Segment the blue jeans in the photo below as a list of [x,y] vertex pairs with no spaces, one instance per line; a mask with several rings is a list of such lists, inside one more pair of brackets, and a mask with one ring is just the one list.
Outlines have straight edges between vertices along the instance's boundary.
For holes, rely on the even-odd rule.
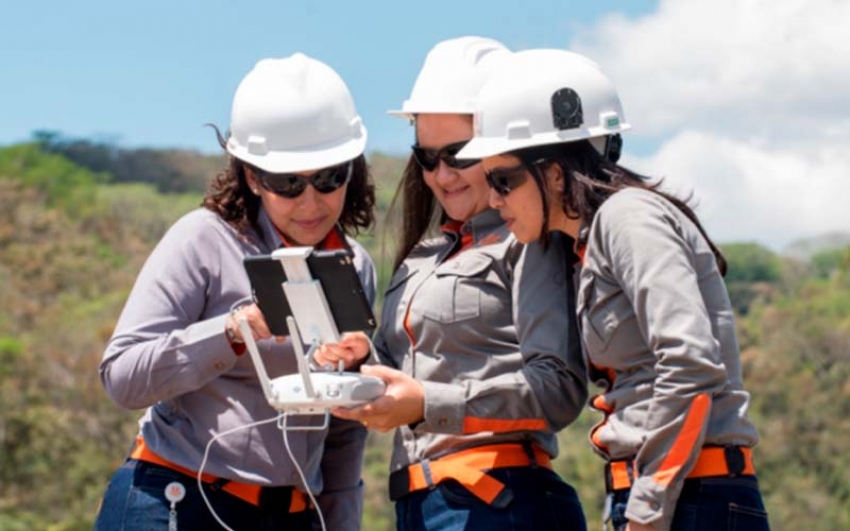
[[[739,476],[737,477],[711,477],[686,479],[674,515],[671,531],[769,531],[768,517],[765,511],[756,476]],[[627,523],[625,512],[630,490],[621,490],[613,492],[612,509],[612,521],[615,531],[624,531]]]
[[[114,474],[108,486],[94,527],[95,531],[168,531],[171,502],[165,499],[165,487],[176,480],[186,488],[186,495],[175,507],[179,531],[208,531],[222,528],[215,519],[200,494],[196,479],[161,466],[129,459]],[[311,527],[312,511],[304,511],[292,514],[288,513],[288,504],[278,504],[262,509],[220,490],[214,490],[205,484],[204,492],[219,518],[233,530],[278,530],[282,529],[309,531]]]
[[512,499],[505,507],[499,508],[487,504],[476,497],[454,480],[447,480],[430,489],[415,491],[398,500],[395,506],[398,531],[519,531],[523,530],[572,531],[586,531],[586,524],[584,514],[576,491],[551,470],[541,467],[527,467],[496,468],[487,474],[504,483],[512,495]]

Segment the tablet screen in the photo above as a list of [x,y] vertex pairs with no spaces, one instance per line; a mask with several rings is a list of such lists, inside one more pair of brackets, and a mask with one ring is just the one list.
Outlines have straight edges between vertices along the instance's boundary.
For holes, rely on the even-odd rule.
[[[313,251],[307,259],[307,265],[313,278],[319,280],[339,332],[362,331],[371,335],[376,327],[376,321],[349,252],[341,249]],[[290,335],[286,323],[286,317],[293,314],[282,287],[287,278],[282,263],[269,255],[246,256],[243,262],[251,284],[254,299],[262,312],[272,334],[282,336]]]

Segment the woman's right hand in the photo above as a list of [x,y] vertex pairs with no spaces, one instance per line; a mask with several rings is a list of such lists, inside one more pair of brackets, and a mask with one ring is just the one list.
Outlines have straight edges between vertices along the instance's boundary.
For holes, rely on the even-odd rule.
[[313,359],[318,366],[322,367],[329,365],[336,368],[341,360],[344,364],[344,368],[348,369],[355,365],[368,356],[370,349],[370,338],[363,332],[346,332],[342,337],[338,343],[328,344],[323,344],[314,352]]
[[[256,304],[248,304],[240,307],[230,313],[226,322],[226,328],[230,331],[229,336],[233,338],[235,342],[245,342],[238,324],[240,319],[245,319],[250,327],[254,340],[269,339],[272,335],[262,313]],[[277,336],[276,339],[279,343],[285,340],[285,336]]]

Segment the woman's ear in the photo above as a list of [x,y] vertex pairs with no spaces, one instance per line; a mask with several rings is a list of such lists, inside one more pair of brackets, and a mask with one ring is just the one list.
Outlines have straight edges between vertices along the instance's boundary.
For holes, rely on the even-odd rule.
[[254,173],[251,169],[246,166],[243,166],[244,175],[249,188],[255,195],[259,195],[260,184]]
[[564,175],[561,166],[555,162],[548,165],[545,171],[547,182],[549,189],[556,192],[560,195],[564,193],[565,188]]

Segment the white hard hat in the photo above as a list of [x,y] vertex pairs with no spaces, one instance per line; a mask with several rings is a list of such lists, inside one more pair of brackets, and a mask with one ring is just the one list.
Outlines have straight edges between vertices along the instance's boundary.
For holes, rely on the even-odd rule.
[[513,53],[493,71],[480,91],[475,114],[475,137],[457,154],[458,158],[476,159],[534,146],[561,143],[609,136],[630,128],[626,122],[618,95],[612,83],[595,62],[584,56],[563,50],[549,49],[535,49]]
[[401,110],[391,110],[389,114],[410,118],[419,113],[474,114],[474,100],[487,75],[497,61],[511,53],[502,43],[492,39],[474,36],[466,36],[443,41],[434,46],[428,54],[413,87],[409,98],[403,104]]
[[353,159],[363,153],[367,138],[367,132],[356,110],[349,90],[338,74],[326,64],[297,52],[288,58],[260,60],[241,82],[233,98],[230,132],[226,150],[235,157],[269,172],[295,172],[328,167]]

